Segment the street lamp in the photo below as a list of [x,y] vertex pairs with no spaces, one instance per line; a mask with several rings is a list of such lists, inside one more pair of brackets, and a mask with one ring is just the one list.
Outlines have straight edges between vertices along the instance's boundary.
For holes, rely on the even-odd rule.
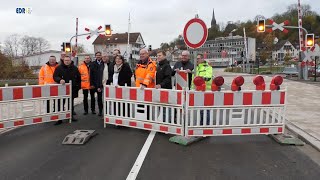
[[0,44],[0,53],[2,53],[2,49],[4,46],[1,42]]
[[237,31],[237,29],[233,29],[229,34],[229,36],[233,37],[233,34],[232,33],[236,31]]

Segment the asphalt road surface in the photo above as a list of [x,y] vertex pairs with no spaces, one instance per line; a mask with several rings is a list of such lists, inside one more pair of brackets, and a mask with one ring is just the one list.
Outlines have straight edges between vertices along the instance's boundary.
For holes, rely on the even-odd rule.
[[[0,180],[38,180],[68,179],[87,180],[103,179],[118,180],[126,179],[149,134],[147,131],[125,128],[118,129],[112,126],[103,129],[102,120],[95,115],[84,116],[78,116],[79,121],[71,124],[63,123],[62,125],[56,126],[52,123],[23,127],[0,135]],[[207,138],[187,147],[168,142],[169,135],[157,133],[145,158],[137,177],[140,180],[186,180],[241,179],[245,180],[252,179],[262,179],[315,180],[320,178],[320,166],[311,159],[300,147],[279,145],[267,136],[236,136]],[[61,145],[63,138],[77,129],[95,129],[99,133],[85,145]],[[76,112],[81,115],[82,105],[76,107]],[[314,156],[320,156],[319,151]]]

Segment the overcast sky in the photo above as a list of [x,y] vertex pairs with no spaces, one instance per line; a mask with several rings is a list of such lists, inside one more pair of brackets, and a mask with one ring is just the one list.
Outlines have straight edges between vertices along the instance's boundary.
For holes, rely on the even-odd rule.
[[[112,0],[76,0],[72,1],[62,0],[53,0],[49,1],[39,0],[1,0],[0,13],[0,18],[1,28],[0,41],[2,44],[6,37],[14,33],[46,38],[50,43],[52,50],[61,50],[60,44],[64,41],[69,41],[70,37],[75,34],[75,19],[79,17],[79,33],[85,33],[84,28],[94,29],[101,25],[108,24],[112,24],[113,33],[123,33],[128,31],[128,14],[131,13],[131,32],[140,32],[147,46],[151,44],[154,48],[159,47],[161,42],[169,42],[182,33],[184,26],[188,20],[199,14],[199,17],[205,21],[209,28],[214,7],[217,22],[222,22],[226,24],[229,21],[245,21],[249,19],[253,19],[256,15],[261,15],[269,17],[276,13],[281,13],[285,11],[287,6],[296,2],[299,0],[196,0]],[[302,4],[307,4],[311,5],[313,11],[320,13],[320,1],[316,0],[301,0]],[[95,37],[88,40],[84,37],[79,37],[78,42],[84,44],[88,50],[92,50],[92,43]],[[31,14],[16,14],[16,7],[28,7],[32,8]]]

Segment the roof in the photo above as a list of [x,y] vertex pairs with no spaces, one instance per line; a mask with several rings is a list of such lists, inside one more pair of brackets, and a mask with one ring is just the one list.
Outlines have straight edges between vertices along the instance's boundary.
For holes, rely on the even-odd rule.
[[[114,34],[111,34],[113,35],[109,37],[105,36],[98,36],[92,44],[94,45],[97,44],[126,44],[128,41],[128,33],[118,33]],[[140,35],[142,34],[140,33],[130,33],[130,39],[129,43],[135,43]],[[142,39],[142,36],[141,37]],[[143,39],[142,40],[143,42]]]
[[288,41],[286,40],[283,40],[279,41],[276,45],[275,43],[274,50],[276,50],[276,51],[281,49]]
[[46,50],[48,51],[44,51],[40,53],[41,52],[32,54],[29,55],[21,56],[16,57],[15,59],[23,58],[28,57],[40,55],[44,54],[53,53],[61,53],[61,51],[53,50]]

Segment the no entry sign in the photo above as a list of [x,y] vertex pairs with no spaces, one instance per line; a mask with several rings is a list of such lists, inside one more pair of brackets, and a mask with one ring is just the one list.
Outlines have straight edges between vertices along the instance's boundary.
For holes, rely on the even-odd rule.
[[195,49],[200,47],[206,42],[208,34],[208,30],[206,24],[202,20],[198,18],[195,18],[188,21],[184,28],[183,34],[184,40],[187,46],[191,48]]

